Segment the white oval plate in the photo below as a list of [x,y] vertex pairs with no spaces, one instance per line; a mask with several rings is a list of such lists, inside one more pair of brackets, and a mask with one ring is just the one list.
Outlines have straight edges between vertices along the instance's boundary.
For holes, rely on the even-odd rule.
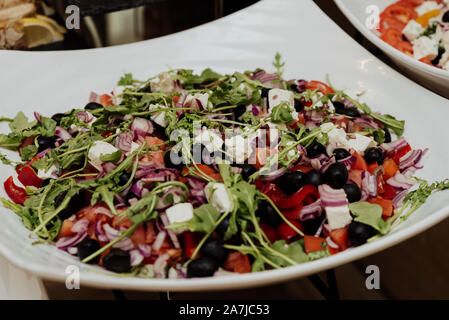
[[374,5],[378,6],[381,12],[389,5],[398,0],[334,0],[343,13],[360,32],[387,55],[408,75],[419,83],[436,92],[448,98],[449,98],[449,71],[430,66],[415,59],[405,54],[391,46],[382,40],[371,30],[366,26],[365,22],[371,13],[366,11],[367,7]]
[[[341,30],[311,1],[277,0],[265,0],[240,12],[197,28],[169,36],[134,44],[95,50],[59,52],[0,52],[0,104],[5,115],[10,116],[23,109],[30,117],[35,110],[47,115],[85,105],[90,91],[109,92],[124,72],[133,72],[136,77],[143,79],[170,68],[187,67],[198,71],[209,66],[220,72],[242,71],[258,67],[270,69],[276,51],[281,52],[286,62],[285,78],[324,79],[328,73],[334,85],[340,88],[351,88],[353,93],[365,91],[364,100],[375,110],[391,113],[407,121],[406,137],[414,147],[429,147],[431,152],[425,168],[419,176],[432,180],[449,177],[449,157],[447,146],[449,109],[445,100],[410,81],[388,67],[358,45]],[[393,233],[369,244],[320,260],[283,269],[251,274],[203,279],[165,280],[117,277],[96,267],[80,264],[78,260],[50,245],[30,245],[33,241],[19,219],[9,210],[0,207],[0,253],[14,264],[44,278],[65,281],[67,275],[65,271],[68,265],[78,265],[81,271],[81,284],[98,287],[156,291],[168,290],[180,291],[232,289],[263,285],[305,276],[350,262],[392,246],[429,228],[449,215],[449,199],[446,193],[434,196],[400,228]],[[0,182],[13,173],[12,169],[1,167]],[[2,124],[1,131],[6,131],[6,124]]]

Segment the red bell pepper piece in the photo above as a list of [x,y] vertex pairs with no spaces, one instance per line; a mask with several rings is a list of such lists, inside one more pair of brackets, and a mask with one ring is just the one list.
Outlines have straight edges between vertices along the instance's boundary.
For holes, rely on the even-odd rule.
[[6,192],[11,199],[11,200],[17,204],[21,204],[22,205],[28,197],[26,192],[25,189],[20,187],[16,185],[15,184],[12,176],[11,175],[4,183],[4,187]]
[[195,236],[193,232],[187,231],[183,233],[182,234],[183,245],[184,253],[185,257],[190,259],[192,257],[197,245],[196,244],[195,240]]
[[302,188],[290,196],[286,196],[281,193],[276,199],[275,204],[281,209],[288,209],[300,206],[306,198],[314,197],[316,201],[320,197],[317,188],[312,185],[307,185]]
[[287,219],[298,220],[300,219],[300,213],[303,207],[302,203],[298,206],[287,210],[285,210],[282,212],[283,214]]
[[39,188],[43,180],[39,178],[31,167],[26,165],[27,166],[20,166],[15,170],[18,174],[18,180],[25,186],[35,186],[33,187]]
[[399,149],[394,153],[393,157],[392,157],[396,164],[399,165],[400,159],[401,158],[405,155],[412,150],[411,146],[408,144],[403,147]]
[[248,256],[239,252],[234,252],[230,254],[229,254],[228,258],[223,267],[225,270],[238,273],[250,273],[251,271],[251,265]]
[[383,193],[379,193],[382,195],[382,198],[390,200],[394,199],[394,198],[397,194],[397,192],[393,187],[388,184],[384,184],[383,187]]
[[275,229],[274,229],[269,225],[261,221],[259,224],[260,227],[267,237],[270,242],[273,243],[277,240],[278,240],[278,236]]
[[[298,235],[299,234],[284,221],[281,224],[278,228],[277,231],[279,237],[285,240],[289,240]],[[299,221],[293,220],[289,220],[289,222],[295,226],[295,227],[301,231],[305,230],[304,229],[303,225]]]

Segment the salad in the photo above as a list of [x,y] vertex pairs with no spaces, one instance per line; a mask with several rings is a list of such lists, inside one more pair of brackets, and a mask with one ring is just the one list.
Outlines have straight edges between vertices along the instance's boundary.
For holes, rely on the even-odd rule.
[[401,0],[387,7],[380,15],[380,38],[392,46],[422,62],[449,71],[449,0],[435,0],[431,1],[417,0]]
[[4,206],[14,211],[40,243],[49,243],[86,263],[98,265],[112,272],[140,277],[171,278],[186,278],[254,272],[285,267],[319,259],[365,243],[390,232],[422,205],[433,192],[449,188],[449,181],[430,183],[413,177],[428,150],[413,149],[403,136],[404,123],[390,115],[373,112],[369,107],[330,85],[319,81],[287,80],[282,78],[284,65],[278,53],[273,64],[277,72],[269,73],[260,69],[223,75],[208,69],[199,74],[183,69],[164,72],[145,81],[138,80],[126,73],[111,93],[100,95],[92,93],[86,106],[48,117],[36,112],[32,121],[20,111],[14,119],[0,118],[9,123],[10,134],[0,134],[0,147],[18,151],[22,161],[14,161],[1,153],[0,159],[4,164],[14,166],[22,188],[12,175],[3,184],[9,199],[0,199]]

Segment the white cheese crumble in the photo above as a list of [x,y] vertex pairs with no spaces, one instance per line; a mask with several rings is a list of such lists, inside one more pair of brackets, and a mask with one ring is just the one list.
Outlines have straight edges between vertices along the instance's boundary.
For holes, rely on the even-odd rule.
[[106,155],[114,153],[118,151],[119,149],[108,143],[103,141],[96,141],[89,150],[88,156],[89,162],[95,168],[100,171],[102,170],[102,163],[103,163],[100,158],[102,155]]
[[193,207],[191,203],[182,203],[174,205],[166,210],[166,214],[170,224],[188,221],[192,219],[193,217]]
[[331,230],[337,229],[345,227],[351,223],[352,219],[348,205],[343,205],[345,206],[333,207],[325,207],[326,216],[328,221],[329,226]]
[[205,190],[206,197],[209,203],[212,204],[215,208],[221,212],[229,212],[232,208],[232,203],[230,199],[226,188],[224,184],[220,183],[211,182],[206,185]]

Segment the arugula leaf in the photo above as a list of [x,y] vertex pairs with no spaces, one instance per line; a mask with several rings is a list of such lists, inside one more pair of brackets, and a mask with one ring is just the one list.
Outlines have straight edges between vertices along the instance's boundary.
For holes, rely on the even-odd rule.
[[124,76],[121,77],[118,83],[118,85],[122,86],[133,85],[134,81],[133,78],[132,73],[125,73]]
[[[307,255],[304,251],[302,241],[298,241],[288,244],[287,244],[285,240],[278,240],[270,246],[274,250],[286,256],[299,264],[309,261],[309,257]],[[280,256],[275,254],[270,251],[266,251],[268,258],[272,261],[278,265],[284,267],[292,265]]]
[[36,155],[38,151],[38,147],[37,146],[33,144],[20,149],[21,157],[23,161],[29,161]]
[[115,163],[119,161],[122,155],[122,151],[120,150],[119,150],[115,152],[110,154],[101,154],[100,156],[100,160],[103,162],[110,162]]
[[13,132],[12,132],[7,135],[3,134],[0,134],[0,147],[11,150],[16,151],[18,147],[22,144],[23,139],[23,135]]
[[250,124],[254,126],[258,124],[260,121],[260,119],[256,116],[254,115],[252,111],[247,111],[241,115],[238,119],[240,121]]
[[214,227],[220,216],[220,212],[216,208],[210,204],[204,204],[198,208],[194,209],[194,216],[191,220],[184,222],[178,223],[174,223],[167,227],[171,229],[187,228],[193,232],[202,232],[207,233],[211,231]]
[[271,112],[271,118],[273,122],[279,122],[288,123],[292,121],[293,119],[292,112],[291,108],[289,104],[285,102],[282,103],[274,107]]
[[43,136],[50,137],[54,136],[54,134],[57,124],[53,119],[41,116],[41,125],[39,128],[40,132]]
[[355,221],[368,225],[372,227],[384,235],[388,229],[388,225],[382,218],[382,207],[377,204],[372,204],[368,202],[361,201],[349,204],[349,208],[352,214],[356,216]]
[[195,75],[192,70],[188,70],[184,69],[178,70],[176,77],[178,79],[183,83],[185,89],[186,88],[191,88],[195,85],[198,84],[210,83],[216,81],[222,77],[223,76],[215,72],[209,68],[206,69],[201,72],[201,75]]
[[9,123],[10,128],[13,132],[20,133],[25,130],[31,129],[32,128],[37,124],[36,120],[29,122],[27,117],[25,116],[23,112],[19,111],[16,116],[10,124]]
[[15,213],[20,216],[22,215],[23,208],[24,207],[18,204],[13,203],[13,202],[3,198],[0,198],[0,200],[4,207],[9,209],[11,210]]
[[278,51],[275,56],[275,60],[273,61],[273,65],[276,69],[277,71],[276,73],[281,79],[283,72],[282,68],[285,66],[285,62],[281,62],[281,55]]

